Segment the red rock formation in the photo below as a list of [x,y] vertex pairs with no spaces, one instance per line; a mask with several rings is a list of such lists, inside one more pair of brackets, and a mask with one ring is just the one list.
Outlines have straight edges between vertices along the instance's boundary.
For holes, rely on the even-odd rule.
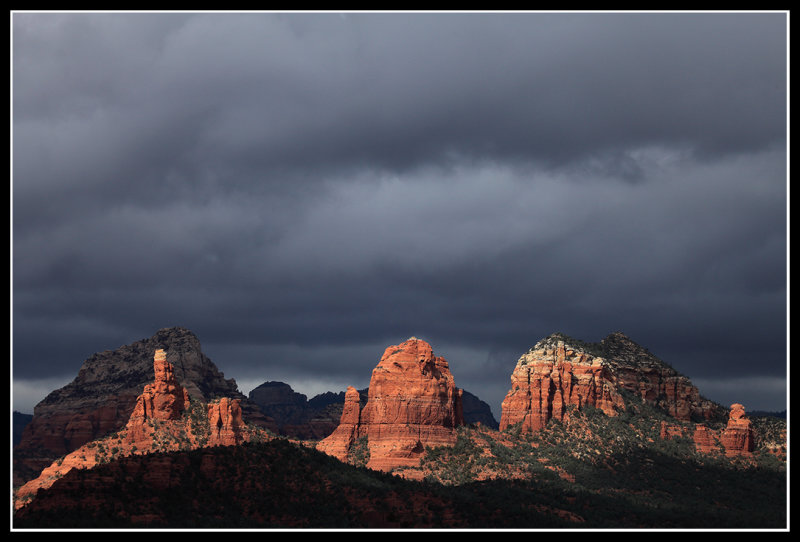
[[349,400],[342,417],[343,423],[333,434],[319,443],[318,448],[345,461],[354,440],[366,437],[369,451],[368,468],[387,471],[399,467],[417,467],[426,446],[453,445],[456,439],[455,428],[463,423],[460,389],[456,388],[446,359],[434,356],[430,343],[413,337],[399,345],[388,347],[372,374],[367,402],[362,411],[358,411],[355,390],[348,389]]
[[[153,364],[155,379],[151,384],[147,384],[135,404],[134,410],[124,429],[117,434],[87,443],[43,469],[38,477],[29,481],[18,490],[15,499],[15,508],[21,508],[40,488],[47,488],[72,469],[89,469],[96,465],[130,455],[147,454],[154,451],[171,451],[192,449],[204,446],[237,445],[249,439],[255,434],[248,431],[242,420],[242,411],[240,399],[223,398],[206,406],[205,412],[200,411],[201,419],[205,413],[205,424],[183,413],[192,407],[188,392],[176,381],[172,365],[166,361],[164,350],[156,350]],[[262,437],[267,437],[260,430],[252,429]]]
[[689,429],[683,426],[672,424],[662,421],[660,431],[660,438],[663,440],[669,440],[678,437],[683,437],[688,436]]
[[187,390],[181,386],[175,378],[172,365],[166,361],[166,354],[161,348],[155,351],[153,364],[155,376],[153,383],[146,385],[142,393],[137,399],[134,409],[126,426],[127,433],[126,442],[131,443],[147,441],[152,433],[152,427],[148,424],[148,420],[166,421],[180,418],[185,409],[189,409],[190,401]]
[[712,402],[702,397],[697,389],[688,378],[680,374],[644,348],[621,333],[615,332],[602,340],[599,346],[604,353],[614,384],[636,394],[646,401],[658,407],[679,420],[688,421],[695,419],[710,419],[717,414],[717,406]]
[[745,417],[745,409],[743,405],[737,403],[732,405],[728,422],[726,427],[721,434],[720,441],[725,450],[726,456],[748,455],[752,454],[754,447],[754,435],[750,420]]
[[750,456],[754,450],[754,433],[750,421],[745,415],[745,409],[740,403],[732,404],[727,426],[720,431],[715,431],[703,425],[697,425],[694,435],[695,446],[697,451],[703,453],[724,453],[727,457],[742,456]]
[[346,460],[350,449],[353,444],[358,437],[360,418],[360,396],[355,387],[349,386],[346,391],[345,396],[345,401],[339,425],[328,437],[318,443],[317,449],[342,460]]
[[608,415],[616,415],[617,411],[625,409],[624,401],[611,382],[611,377],[602,359],[569,347],[559,339],[554,345],[540,343],[520,358],[511,376],[511,389],[503,400],[500,427],[501,431],[521,422],[523,431],[536,431],[542,429],[550,419],[563,420],[569,406],[573,405],[579,409],[588,405],[598,408]]
[[649,403],[659,406],[666,412],[677,419],[689,422],[693,417],[697,418],[708,419],[713,416],[713,407],[711,403],[701,397],[697,388],[684,376],[676,374],[673,370],[665,366],[657,367],[639,366],[641,367],[618,367],[613,373],[613,381],[619,386],[633,392]]
[[243,425],[241,408],[239,399],[222,398],[217,402],[207,404],[207,413],[210,429],[210,433],[208,441],[208,446],[216,446],[220,445],[224,446],[240,444],[243,440],[242,429]]
[[535,346],[520,358],[511,376],[511,388],[502,403],[501,430],[520,423],[523,431],[536,431],[543,428],[550,419],[562,420],[571,404],[580,409],[587,405],[598,408],[610,416],[626,408],[622,395],[626,391],[632,392],[645,401],[663,410],[679,420],[710,419],[718,413],[718,407],[712,402],[703,398],[689,380],[621,333],[613,333],[598,343],[585,343],[557,333],[540,340]]
[[266,418],[257,407],[238,391],[236,383],[233,379],[226,379],[209,358],[203,354],[199,340],[189,329],[174,327],[158,330],[153,336],[116,349],[96,353],[84,361],[76,378],[69,384],[52,392],[34,408],[33,419],[25,428],[21,441],[14,449],[14,485],[19,485],[35,477],[53,461],[86,443],[123,429],[129,420],[143,387],[153,380],[153,351],[163,347],[174,368],[176,378],[194,399],[205,402],[215,397],[241,398],[243,419],[249,423],[275,430],[274,423]]
[[696,451],[703,453],[714,453],[720,451],[720,446],[717,433],[704,425],[698,424],[695,429],[693,436]]

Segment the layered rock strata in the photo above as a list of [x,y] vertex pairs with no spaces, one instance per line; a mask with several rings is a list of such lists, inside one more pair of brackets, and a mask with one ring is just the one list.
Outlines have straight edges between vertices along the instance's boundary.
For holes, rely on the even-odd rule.
[[[345,400],[345,392],[328,392],[317,395],[308,400],[305,395],[295,392],[290,385],[282,382],[268,381],[253,389],[248,395],[249,399],[261,409],[263,413],[275,422],[274,432],[292,438],[304,440],[321,440],[332,434],[339,424]],[[499,427],[488,404],[466,390],[462,390],[463,419],[465,424],[479,424],[494,429]],[[368,396],[368,388],[358,390],[362,406],[366,403]]]
[[159,329],[152,337],[110,350],[97,353],[85,360],[75,379],[65,386],[52,392],[35,407],[32,420],[26,425],[20,442],[14,449],[14,484],[18,485],[35,476],[55,459],[95,439],[120,430],[127,424],[143,387],[152,381],[153,357],[155,350],[162,349],[173,368],[176,381],[196,400],[207,402],[219,397],[238,398],[241,403],[243,419],[249,423],[274,430],[274,424],[260,410],[238,391],[235,380],[226,378],[202,351],[198,338],[189,330],[179,327]]
[[629,392],[680,420],[709,419],[720,414],[719,406],[702,397],[687,377],[683,376],[621,333],[613,333],[598,343],[585,343],[560,334],[554,334],[540,341],[520,358],[511,376],[511,388],[503,401],[500,430],[520,423],[523,431],[536,431],[542,429],[550,419],[562,420],[570,408],[596,407],[611,417],[626,408],[622,393]]
[[359,436],[359,432],[361,417],[360,397],[358,392],[355,387],[349,386],[345,393],[345,399],[339,423],[331,435],[330,435],[317,444],[317,449],[336,457],[343,461],[347,460],[349,452],[351,448]]
[[454,445],[456,438],[455,428],[463,424],[462,391],[456,387],[445,358],[435,356],[429,343],[413,337],[399,345],[388,347],[373,371],[366,405],[361,410],[356,389],[347,389],[345,404],[339,426],[331,435],[318,443],[318,449],[345,461],[357,441],[365,439],[369,457],[367,468],[388,471],[400,467],[418,467],[426,446]]
[[504,430],[519,423],[522,431],[539,431],[552,419],[563,421],[570,405],[579,408],[590,406],[598,408],[612,417],[625,408],[624,401],[613,384],[604,360],[569,346],[562,339],[551,343],[540,342],[520,358],[511,376],[511,388],[503,401],[500,429]]
[[242,420],[242,413],[239,399],[222,398],[206,405],[198,402],[193,404],[186,389],[179,384],[174,374],[173,366],[167,361],[164,350],[159,349],[154,354],[153,369],[155,377],[152,383],[146,385],[136,401],[134,409],[125,427],[117,433],[85,444],[44,468],[38,476],[21,486],[15,495],[15,508],[23,507],[41,489],[50,487],[57,480],[72,469],[87,469],[125,456],[147,454],[159,451],[186,450],[210,446],[235,445],[254,438],[267,439],[270,435],[255,427],[247,428]]
[[699,423],[696,427],[693,435],[696,451],[704,453],[723,453],[729,457],[752,455],[755,448],[755,440],[754,431],[750,420],[746,416],[744,405],[736,403],[731,406],[727,424],[722,430],[716,431]]
[[707,454],[716,452],[720,450],[720,444],[718,438],[718,433],[703,424],[697,424],[692,436],[695,446],[696,451],[698,452]]
[[155,376],[154,380],[151,384],[147,384],[135,403],[134,409],[126,425],[128,443],[140,442],[149,438],[152,432],[151,420],[163,421],[179,419],[190,406],[190,398],[187,390],[181,386],[175,377],[172,364],[166,361],[166,352],[162,349],[157,349],[154,354],[153,368]]
[[690,436],[689,433],[689,428],[681,425],[672,424],[662,421],[661,423],[659,436],[663,440],[670,440],[676,438],[681,438]]
[[210,431],[208,442],[208,446],[226,446],[239,444],[244,441],[241,403],[239,399],[231,399],[226,397],[207,405],[207,414]]
[[754,434],[751,422],[746,416],[745,407],[740,404],[736,403],[731,406],[729,418],[726,428],[722,432],[720,440],[727,456],[742,455],[750,455],[754,449]]
[[689,378],[681,374],[644,348],[621,333],[615,332],[604,338],[598,346],[608,364],[614,384],[635,394],[679,420],[688,421],[708,420],[725,413],[716,404],[700,395],[699,391],[691,382]]
[[745,409],[743,405],[736,403],[731,406],[727,425],[720,430],[715,430],[703,424],[685,425],[670,424],[662,420],[660,438],[667,440],[677,437],[691,437],[694,443],[696,452],[708,454],[723,453],[728,457],[741,456],[748,456],[752,454],[755,448],[755,433],[751,422],[745,415]]

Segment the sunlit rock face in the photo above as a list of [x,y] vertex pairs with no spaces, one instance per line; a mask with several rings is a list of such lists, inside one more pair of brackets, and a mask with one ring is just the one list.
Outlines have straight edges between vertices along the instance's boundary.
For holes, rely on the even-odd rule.
[[722,432],[720,440],[727,456],[744,455],[751,455],[754,449],[754,434],[751,422],[746,416],[745,408],[742,404],[735,403],[731,407],[729,418],[726,428]]
[[562,341],[552,343],[540,343],[520,358],[511,376],[511,388],[503,401],[500,429],[504,430],[513,425],[520,424],[523,431],[537,431],[545,427],[550,419],[563,420],[571,404],[578,408],[589,406],[598,408],[611,417],[625,408],[624,402],[613,383],[607,367],[603,359],[575,349]]
[[553,334],[541,340],[520,358],[511,375],[511,387],[502,404],[501,430],[520,424],[523,431],[539,431],[552,419],[562,421],[571,408],[596,407],[611,417],[626,408],[623,393],[629,392],[678,419],[684,421],[709,419],[719,414],[719,406],[702,397],[691,381],[621,333],[615,332],[598,343],[585,343],[560,334]]
[[68,453],[91,441],[125,428],[136,406],[144,386],[153,382],[154,352],[162,349],[167,361],[172,365],[175,380],[195,399],[205,403],[221,396],[240,399],[244,422],[274,430],[274,425],[257,406],[240,393],[234,379],[226,379],[224,375],[202,351],[198,337],[188,329],[179,326],[159,329],[153,336],[115,349],[95,353],[85,360],[74,380],[65,386],[52,392],[35,407],[32,420],[26,425],[20,443],[14,448],[14,484],[18,485],[36,476],[55,459]]
[[456,439],[456,427],[463,424],[461,397],[462,391],[456,387],[445,358],[435,356],[429,343],[413,337],[398,345],[388,347],[373,371],[366,405],[360,410],[356,389],[348,389],[345,405],[339,427],[330,436],[319,443],[318,448],[345,461],[356,439],[366,439],[369,453],[368,468],[387,471],[399,467],[418,466],[426,446],[453,445]]
[[88,442],[45,467],[36,478],[30,480],[19,488],[15,495],[14,503],[15,509],[21,508],[41,489],[47,489],[57,480],[73,469],[91,469],[97,465],[132,455],[145,455],[158,451],[188,450],[214,446],[234,446],[254,439],[263,440],[271,437],[264,430],[255,426],[249,427],[243,422],[240,399],[226,397],[220,398],[206,404],[197,402],[193,405],[188,392],[176,379],[173,366],[167,360],[164,350],[157,349],[153,358],[153,381],[144,386],[126,425],[117,433]]

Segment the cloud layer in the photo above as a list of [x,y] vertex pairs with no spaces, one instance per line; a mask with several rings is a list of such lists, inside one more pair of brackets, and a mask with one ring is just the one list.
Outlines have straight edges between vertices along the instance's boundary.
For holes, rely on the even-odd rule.
[[[458,385],[490,401],[496,415],[517,356],[543,336],[558,330],[592,342],[620,329],[690,377],[785,378],[787,317],[786,22],[785,14],[243,14],[68,14],[18,13],[13,15],[13,377],[24,379],[73,375],[89,354],[150,336],[159,328],[178,324],[193,330],[225,375],[244,381],[346,382],[364,386],[384,347],[416,334],[449,360]],[[753,408],[783,408],[785,399],[769,392]]]

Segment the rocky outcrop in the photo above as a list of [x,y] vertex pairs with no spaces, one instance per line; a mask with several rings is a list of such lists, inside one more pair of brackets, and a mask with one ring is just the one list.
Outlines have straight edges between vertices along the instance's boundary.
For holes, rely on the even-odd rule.
[[594,356],[569,345],[562,340],[557,339],[553,341],[541,341],[520,358],[511,376],[511,388],[503,401],[500,429],[504,430],[519,423],[522,431],[537,431],[545,427],[550,419],[562,421],[571,405],[579,409],[588,406],[597,407],[612,417],[625,408],[624,402],[615,387],[603,358]]
[[720,449],[719,436],[717,432],[702,424],[697,424],[692,436],[695,446],[697,452],[708,454],[718,452]]
[[456,439],[455,427],[464,424],[460,390],[456,387],[446,359],[434,355],[430,343],[413,337],[398,345],[388,347],[373,371],[366,405],[362,410],[357,402],[355,389],[349,388],[346,397],[346,403],[339,428],[317,445],[319,449],[344,461],[356,440],[366,439],[369,458],[367,466],[372,469],[388,471],[400,467],[417,467],[426,446],[453,445]]
[[586,343],[557,333],[543,339],[520,358],[511,376],[511,388],[503,401],[500,426],[501,430],[520,423],[523,431],[536,431],[542,429],[550,419],[562,420],[570,408],[596,407],[611,416],[626,408],[623,394],[630,392],[681,421],[710,419],[720,414],[719,406],[702,397],[689,380],[621,333],[613,333],[598,343]]
[[163,421],[179,419],[185,410],[189,409],[190,401],[188,391],[180,385],[175,377],[172,364],[166,361],[166,352],[162,349],[157,349],[154,354],[153,370],[155,377],[153,382],[145,386],[143,391],[138,397],[133,411],[126,425],[127,434],[126,441],[131,444],[148,440],[152,433],[151,420]]
[[751,422],[745,415],[745,409],[743,405],[736,403],[731,406],[727,425],[720,430],[714,430],[703,424],[697,424],[692,437],[694,442],[696,451],[704,454],[724,453],[727,457],[750,456],[755,450],[755,434]]
[[248,395],[249,399],[258,406],[267,415],[275,421],[280,432],[281,426],[301,423],[305,421],[307,411],[309,411],[307,397],[303,394],[297,393],[287,383],[272,381],[268,381],[253,389]]
[[176,381],[195,399],[206,402],[218,397],[240,398],[244,420],[261,427],[274,428],[269,419],[238,390],[235,380],[226,378],[201,350],[200,342],[192,332],[183,327],[163,328],[150,337],[112,350],[97,353],[85,360],[75,379],[65,386],[52,392],[35,407],[32,420],[25,428],[20,443],[14,448],[14,483],[17,485],[35,476],[56,458],[70,452],[87,442],[120,430],[127,424],[143,387],[152,381],[153,357],[156,350],[162,349],[173,368]]
[[86,469],[131,455],[147,454],[159,451],[187,450],[212,446],[229,446],[255,439],[263,440],[270,438],[266,432],[255,427],[247,427],[242,420],[242,412],[239,398],[221,398],[206,405],[198,402],[192,402],[187,391],[177,382],[172,364],[167,361],[164,350],[158,349],[154,354],[153,369],[154,381],[146,385],[136,401],[134,409],[125,427],[117,433],[85,444],[55,461],[42,470],[40,474],[20,487],[15,496],[15,508],[23,507],[40,489],[46,489],[72,469]]
[[730,414],[728,423],[721,436],[720,441],[725,450],[726,455],[730,456],[741,455],[750,455],[754,449],[754,434],[751,422],[745,415],[745,409],[743,405],[736,403],[731,406]]
[[670,440],[676,438],[689,437],[689,428],[681,425],[668,423],[665,421],[661,422],[659,437],[663,440]]
[[598,346],[608,364],[613,382],[618,386],[634,393],[649,403],[658,407],[677,419],[687,421],[693,420],[697,421],[708,420],[722,413],[718,405],[702,397],[697,389],[686,376],[682,375],[647,350],[618,331],[604,338]]
[[227,446],[240,444],[243,440],[242,430],[243,426],[241,406],[239,399],[221,398],[220,400],[207,405],[207,413],[210,432],[208,443],[209,446]]
[[155,378],[153,383],[146,385],[142,393],[138,398],[128,425],[132,419],[142,419],[171,420],[180,418],[184,410],[188,409],[190,401],[188,392],[175,378],[172,364],[166,361],[166,352],[162,349],[155,350],[153,367]]
[[338,458],[343,461],[347,460],[349,452],[359,435],[359,431],[361,415],[360,396],[356,388],[349,386],[345,393],[345,399],[339,424],[330,436],[318,443],[317,449]]
[[[287,383],[271,381],[262,384],[252,390],[248,395],[250,401],[256,404],[268,418],[274,421],[274,433],[303,440],[321,440],[332,434],[339,424],[345,400],[345,392],[326,392],[315,396],[308,400],[304,394],[297,393]],[[498,424],[488,404],[464,389],[462,393],[463,416],[465,425],[479,423],[486,427],[497,429]],[[368,397],[368,387],[357,391],[361,398],[361,406],[365,405]]]

